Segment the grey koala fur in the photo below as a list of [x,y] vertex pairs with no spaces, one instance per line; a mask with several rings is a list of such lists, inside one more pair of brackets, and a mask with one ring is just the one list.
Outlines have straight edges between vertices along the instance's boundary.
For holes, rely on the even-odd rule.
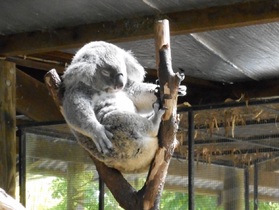
[[62,77],[63,80],[64,96],[62,103],[64,115],[67,123],[70,127],[81,145],[95,157],[110,167],[116,168],[122,172],[128,173],[141,172],[147,170],[153,158],[158,147],[158,141],[157,136],[159,127],[164,110],[160,109],[158,103],[155,103],[158,98],[154,95],[157,86],[153,84],[143,83],[145,72],[143,68],[129,52],[123,50],[112,44],[100,41],[87,44],[78,51]]

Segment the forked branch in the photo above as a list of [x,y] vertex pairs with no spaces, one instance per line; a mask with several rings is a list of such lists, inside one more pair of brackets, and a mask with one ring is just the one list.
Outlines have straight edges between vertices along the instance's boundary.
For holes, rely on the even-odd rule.
[[[160,200],[169,164],[175,148],[177,144],[176,142],[177,120],[176,111],[177,99],[180,83],[183,76],[174,73],[171,64],[171,59],[169,37],[168,20],[158,21],[156,27],[158,30],[156,31],[157,43],[159,55],[159,65],[158,72],[160,84],[160,97],[162,105],[167,109],[162,121],[158,136],[159,140],[159,148],[151,165],[146,182],[142,189],[140,191],[136,191],[125,179],[120,172],[107,166],[89,154],[93,161],[101,178],[110,190],[121,207],[128,210],[143,210],[159,209]],[[45,82],[54,100],[63,115],[62,101],[63,99],[63,92],[58,90],[62,82],[61,81],[55,69],[51,69],[45,76]],[[76,134],[76,138],[84,138],[80,134]]]

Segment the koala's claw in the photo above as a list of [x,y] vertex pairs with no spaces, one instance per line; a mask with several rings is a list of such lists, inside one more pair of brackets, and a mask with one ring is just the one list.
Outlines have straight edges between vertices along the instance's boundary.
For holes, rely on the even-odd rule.
[[111,151],[113,150],[113,146],[111,142],[109,141],[100,141],[99,143],[100,151],[98,151],[104,153],[102,154],[107,154]]
[[102,153],[105,154],[109,153],[113,148],[113,144],[112,144],[111,140],[113,136],[113,135],[108,129],[108,127],[102,126],[101,126],[97,128],[99,129],[94,130],[92,137],[91,137],[96,146],[97,150]]
[[157,114],[160,119],[164,114],[166,110],[166,108],[162,108],[164,109],[159,109]]
[[159,111],[160,107],[160,104],[157,102],[156,101],[153,105],[153,108],[155,113]]
[[156,101],[153,105],[154,112],[155,118],[160,119],[161,119],[161,118],[165,112],[166,110],[166,108],[162,107],[164,108],[160,108],[160,104],[157,102]]
[[180,85],[178,91],[178,96],[185,96],[187,92],[187,87],[184,85]]

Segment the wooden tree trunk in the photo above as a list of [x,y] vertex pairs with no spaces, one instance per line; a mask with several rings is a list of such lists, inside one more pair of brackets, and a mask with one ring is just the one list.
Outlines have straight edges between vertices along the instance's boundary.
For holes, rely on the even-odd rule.
[[[148,210],[159,209],[160,199],[168,169],[169,164],[174,150],[176,146],[176,137],[177,123],[176,108],[179,86],[182,79],[181,75],[174,73],[171,65],[170,48],[169,33],[168,20],[163,21],[158,21],[156,28],[156,36],[159,44],[157,44],[159,52],[159,67],[160,93],[162,106],[167,109],[162,121],[161,127],[159,133],[159,148],[151,165],[146,182],[141,190],[137,191],[126,181],[120,172],[107,166],[90,155],[95,164],[101,178],[110,190],[121,207],[127,210]],[[53,97],[63,114],[63,109],[61,105],[61,99],[64,97],[58,92],[58,88],[61,81],[55,70],[50,70],[45,77],[45,81]],[[81,135],[77,134],[78,138],[83,138]]]
[[143,206],[145,210],[154,209],[159,209],[160,200],[161,194],[163,190],[165,180],[170,161],[173,154],[174,150],[177,145],[176,134],[178,126],[176,113],[177,99],[179,87],[183,77],[182,75],[176,74],[173,71],[171,61],[170,39],[169,24],[167,19],[162,21],[158,21],[155,27],[156,33],[156,46],[158,53],[159,62],[157,62],[158,68],[158,74],[160,86],[160,97],[162,106],[167,109],[163,117],[158,136],[159,140],[159,148],[157,152],[146,182],[146,189],[144,197],[144,202]]
[[16,72],[15,65],[16,64],[4,61],[0,61],[0,152],[1,156],[0,161],[0,185],[7,193],[13,197],[15,197],[16,177],[16,119],[15,96]]

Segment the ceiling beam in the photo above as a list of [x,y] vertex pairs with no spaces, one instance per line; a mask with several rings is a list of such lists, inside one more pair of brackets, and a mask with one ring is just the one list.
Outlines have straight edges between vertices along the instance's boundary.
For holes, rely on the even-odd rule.
[[156,16],[149,16],[119,20],[108,22],[95,23],[68,28],[59,29],[51,31],[30,32],[0,37],[0,55],[2,56],[38,53],[62,49],[79,47],[88,42],[95,40],[104,40],[112,42],[122,42],[142,39],[153,38],[154,34],[154,22],[158,19],[166,18],[169,19],[171,28],[171,35],[176,35],[213,30],[257,24],[279,21],[279,8],[277,0],[267,0],[263,1],[255,0],[251,0],[240,3],[229,5],[186,11],[158,15]]
[[18,66],[26,67],[38,70],[42,70],[47,71],[52,70],[50,69],[54,68],[56,69],[58,73],[63,73],[65,70],[65,66],[60,65],[58,64],[43,62],[41,62],[29,59],[26,59],[18,57],[8,57],[4,60],[9,61],[14,63]]
[[17,68],[16,75],[16,107],[17,111],[33,120],[42,122],[51,121],[56,121],[63,120],[63,118],[48,91],[45,85],[27,74],[18,69]]

